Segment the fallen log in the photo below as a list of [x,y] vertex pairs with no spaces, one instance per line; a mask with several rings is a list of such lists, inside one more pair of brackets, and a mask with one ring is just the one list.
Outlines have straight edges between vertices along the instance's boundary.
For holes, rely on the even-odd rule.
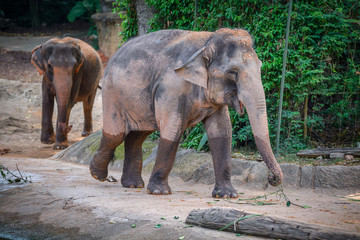
[[360,148],[334,148],[332,149],[319,149],[303,150],[299,151],[296,155],[300,157],[313,157],[313,158],[321,156],[325,158],[329,158],[330,154],[333,153],[342,153],[345,155],[352,155],[355,157],[360,157]]
[[308,224],[297,221],[261,215],[247,213],[233,209],[221,208],[212,208],[208,209],[198,209],[190,212],[186,220],[186,224],[208,228],[256,236],[281,239],[360,239],[360,234],[356,232],[348,232],[338,229],[311,224]]

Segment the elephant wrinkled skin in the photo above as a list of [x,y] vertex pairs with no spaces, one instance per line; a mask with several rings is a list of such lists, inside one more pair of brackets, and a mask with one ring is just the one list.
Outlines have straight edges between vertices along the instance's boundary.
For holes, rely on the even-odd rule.
[[[61,39],[55,38],[51,39],[43,44],[34,48],[31,60],[32,63],[43,77],[42,88],[42,123],[41,142],[47,144],[51,144],[55,142],[54,149],[63,149],[68,146],[67,135],[72,126],[68,126],[71,108],[78,102],[83,102],[84,114],[85,118],[82,136],[88,136],[92,131],[92,110],[95,97],[102,70],[102,66],[100,58],[96,51],[88,44],[78,39],[68,37]],[[54,98],[56,98],[58,109],[58,115],[56,127],[56,137],[53,129],[52,118],[54,106]]]
[[227,106],[233,106],[239,113],[243,113],[243,105],[247,109],[257,146],[270,171],[269,182],[274,186],[280,184],[283,178],[281,170],[272,152],[269,139],[265,97],[261,79],[261,62],[253,49],[251,36],[244,29],[220,29],[215,32],[195,32],[179,30],[163,30],[132,39],[121,47],[109,62],[104,74],[103,85],[103,135],[100,146],[89,166],[93,177],[101,181],[106,180],[108,164],[112,160],[115,148],[125,140],[125,160],[122,179],[123,187],[143,187],[144,183],[141,177],[142,159],[141,144],[152,131],[160,130],[159,146],[154,168],[147,188],[150,194],[171,194],[171,189],[168,184],[168,176],[172,168],[180,139],[185,129],[201,121],[204,123],[213,159],[216,183],[212,195],[216,197],[237,197],[237,193],[231,183],[231,123]]

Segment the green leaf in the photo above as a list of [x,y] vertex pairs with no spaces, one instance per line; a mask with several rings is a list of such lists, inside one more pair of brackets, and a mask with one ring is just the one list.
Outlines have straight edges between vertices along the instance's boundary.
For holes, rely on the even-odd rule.
[[162,220],[166,220],[166,217],[161,217]]
[[131,227],[132,228],[136,228],[136,224],[132,224]]
[[155,227],[155,228],[159,228],[162,227],[162,224],[157,224]]
[[290,201],[287,201],[286,206],[289,207],[290,207],[291,203]]
[[78,1],[67,16],[68,21],[70,22],[74,22],[76,19],[77,18],[81,16],[86,12],[86,8],[84,6],[82,1]]
[[201,149],[208,140],[208,137],[206,132],[201,139],[197,149],[197,151],[200,151]]
[[179,236],[179,240],[181,240],[185,238],[185,236],[181,236],[180,238]]
[[179,219],[179,216],[174,216],[174,219]]

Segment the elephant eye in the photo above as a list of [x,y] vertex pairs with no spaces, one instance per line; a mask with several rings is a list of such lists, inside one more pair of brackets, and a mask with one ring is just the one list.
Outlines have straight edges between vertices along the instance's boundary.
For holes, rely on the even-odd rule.
[[238,76],[238,72],[234,70],[229,70],[231,71],[227,71],[226,76],[230,79],[235,81],[236,79],[237,81]]

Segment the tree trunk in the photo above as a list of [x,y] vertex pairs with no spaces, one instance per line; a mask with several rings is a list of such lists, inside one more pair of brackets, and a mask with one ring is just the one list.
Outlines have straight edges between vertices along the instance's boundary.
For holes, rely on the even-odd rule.
[[[319,239],[317,240],[325,239],[360,239],[360,234],[355,232],[348,232],[338,229],[312,224],[308,224],[296,221],[261,215],[252,215],[249,213],[238,211],[234,209],[220,208],[212,208],[208,209],[200,209],[191,211],[185,222],[189,224],[218,230],[222,228],[225,231],[240,233],[268,238],[283,239]],[[239,219],[248,215],[248,218],[239,221]],[[223,228],[229,224],[229,227]]]
[[38,5],[38,1],[36,0],[30,0],[30,7],[31,19],[32,27],[35,28],[39,27],[40,25],[39,10]]
[[138,28],[138,36],[143,35],[149,32],[150,28],[149,24],[148,23],[153,16],[155,12],[154,9],[147,6],[145,0],[133,0],[134,4],[135,2],[136,13]]

